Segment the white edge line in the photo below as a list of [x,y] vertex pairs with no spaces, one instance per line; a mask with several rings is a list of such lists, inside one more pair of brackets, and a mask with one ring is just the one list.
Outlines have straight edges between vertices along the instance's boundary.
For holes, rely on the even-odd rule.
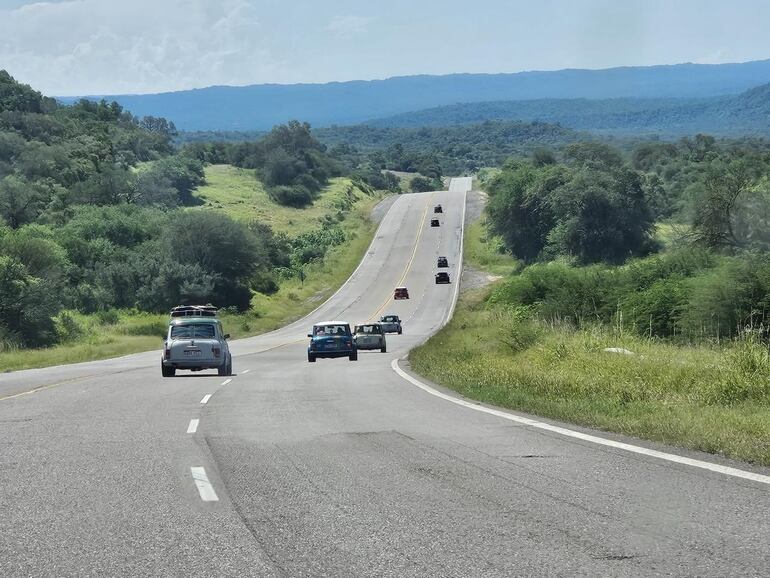
[[212,394],[207,394],[201,399],[200,404],[205,404],[209,401],[212,396]]
[[596,444],[626,451],[718,473],[770,485],[770,476],[760,474],[717,464],[641,447],[580,432],[483,406],[442,393],[420,381],[407,373],[399,365],[399,359],[395,358],[391,363],[392,369],[402,378],[430,394],[464,407],[528,426]]
[[448,312],[440,327],[441,329],[450,321],[453,316],[458,299],[461,279],[463,268],[464,235],[465,220],[466,216],[467,196],[468,191],[466,190],[463,194],[463,207],[460,234],[460,246],[459,259],[453,296],[449,311]]
[[188,426],[187,433],[189,434],[196,433],[199,423],[199,419],[191,419]]
[[242,374],[246,374],[250,372],[250,369],[246,369],[241,372]]
[[[396,199],[388,209],[379,222],[372,239],[358,265],[354,270],[338,289],[316,308],[301,318],[291,323],[287,327],[296,324],[308,318],[314,314],[324,306],[347,286],[360,270],[367,258],[378,237],[386,218],[398,200],[407,195],[398,194],[394,193]],[[392,195],[387,195],[379,202],[383,202]]]
[[230,379],[226,379],[221,385],[223,386],[228,384],[233,381],[231,380],[233,379],[228,378]]
[[195,484],[203,501],[218,501],[219,499],[212,485],[209,480],[204,467],[191,467],[191,473]]

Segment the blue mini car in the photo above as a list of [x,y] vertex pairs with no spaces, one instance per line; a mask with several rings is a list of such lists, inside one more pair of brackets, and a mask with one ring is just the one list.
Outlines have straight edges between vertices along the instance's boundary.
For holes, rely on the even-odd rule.
[[315,362],[317,358],[327,358],[348,357],[350,361],[357,361],[358,353],[351,331],[349,322],[343,321],[327,321],[314,324],[312,331],[308,335],[311,339],[308,349],[308,362]]

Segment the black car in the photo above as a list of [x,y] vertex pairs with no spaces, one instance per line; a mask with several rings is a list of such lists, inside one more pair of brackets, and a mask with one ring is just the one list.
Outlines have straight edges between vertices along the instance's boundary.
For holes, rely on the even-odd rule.
[[438,284],[448,284],[451,282],[450,279],[449,274],[446,272],[438,272],[435,276],[435,283]]
[[437,260],[437,267],[440,268],[448,268],[449,266],[447,257],[443,256],[439,256]]
[[434,207],[434,213],[443,213],[443,210],[441,205],[439,204]]
[[437,219],[431,219],[430,224],[431,227],[439,227],[440,225],[439,220]]

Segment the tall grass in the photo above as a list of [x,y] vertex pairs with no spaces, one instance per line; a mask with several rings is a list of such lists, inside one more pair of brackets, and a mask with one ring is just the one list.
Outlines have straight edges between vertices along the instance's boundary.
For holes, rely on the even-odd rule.
[[[634,334],[619,326],[593,323],[576,329],[571,323],[553,318],[547,322],[531,317],[531,311],[491,304],[486,299],[489,290],[464,294],[453,319],[441,332],[409,355],[414,370],[467,396],[497,405],[563,420],[766,465],[770,465],[770,358],[767,347],[753,332],[719,344],[678,345]],[[626,348],[634,355],[606,353],[605,348]]]

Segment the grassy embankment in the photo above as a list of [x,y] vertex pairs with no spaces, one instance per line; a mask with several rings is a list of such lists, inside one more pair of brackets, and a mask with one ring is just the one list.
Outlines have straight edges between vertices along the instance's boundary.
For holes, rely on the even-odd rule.
[[[295,278],[282,281],[277,292],[269,296],[257,294],[252,301],[252,310],[243,314],[223,314],[222,319],[227,331],[235,338],[259,334],[277,328],[315,309],[347,279],[362,258],[377,227],[368,219],[372,209],[382,196],[370,197],[358,191],[357,201],[339,222],[346,232],[348,241],[329,250],[322,262],[309,265],[305,270],[306,276],[304,283]],[[0,353],[0,372],[107,358],[159,348],[168,321],[167,316],[133,311],[118,311],[103,315],[82,315],[69,312],[77,334],[65,343],[50,348],[14,351]],[[196,194],[205,202],[203,206],[189,210],[222,210],[237,220],[250,221],[256,219],[269,224],[275,231],[294,236],[316,229],[327,215],[339,215],[338,202],[345,195],[350,181],[344,178],[333,179],[315,203],[306,209],[297,209],[280,206],[271,200],[260,183],[254,179],[253,172],[229,166],[217,165],[206,168],[206,183]]]
[[[680,345],[642,337],[617,328],[599,325],[577,330],[565,324],[549,324],[528,318],[520,309],[487,303],[492,287],[463,293],[452,321],[441,332],[410,354],[411,365],[417,372],[468,397],[501,406],[574,423],[770,466],[770,362],[766,346],[746,340],[716,344]],[[516,261],[494,252],[494,242],[484,242],[484,230],[479,222],[466,229],[466,258],[469,265],[492,272],[515,269]],[[603,352],[608,347],[626,348],[635,354],[628,355]]]

